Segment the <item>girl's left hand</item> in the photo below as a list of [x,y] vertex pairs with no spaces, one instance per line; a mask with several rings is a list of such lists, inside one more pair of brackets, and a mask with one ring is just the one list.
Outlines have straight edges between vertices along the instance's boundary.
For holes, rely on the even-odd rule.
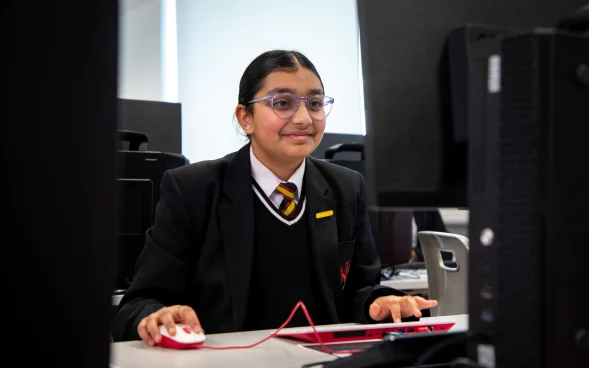
[[414,316],[418,318],[422,317],[421,309],[426,309],[437,306],[438,302],[435,300],[427,300],[418,296],[391,296],[393,295],[379,297],[372,303],[369,310],[369,314],[372,319],[376,321],[381,321],[390,318],[396,323],[400,323],[402,318]]

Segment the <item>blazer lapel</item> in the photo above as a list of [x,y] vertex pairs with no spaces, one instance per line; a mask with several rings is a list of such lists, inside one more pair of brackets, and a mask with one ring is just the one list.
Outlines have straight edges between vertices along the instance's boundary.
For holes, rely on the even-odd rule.
[[335,322],[339,319],[334,302],[334,290],[338,275],[337,260],[338,243],[336,213],[336,202],[333,193],[324,177],[311,160],[307,159],[305,178],[305,191],[307,199],[307,210],[308,226],[313,265],[318,277],[321,300],[326,307],[328,313]]
[[254,228],[253,205],[253,194],[251,176],[251,167],[248,144],[236,153],[229,162],[224,181],[223,190],[226,196],[222,196],[219,208],[220,227],[225,254],[233,311],[233,322],[235,330],[241,330],[244,324],[250,286],[251,273],[254,256]]

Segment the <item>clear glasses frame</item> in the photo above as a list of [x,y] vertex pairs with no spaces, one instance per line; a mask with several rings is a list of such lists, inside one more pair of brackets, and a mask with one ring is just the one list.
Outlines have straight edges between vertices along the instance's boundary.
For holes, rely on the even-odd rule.
[[[290,93],[274,93],[250,101],[246,104],[251,104],[264,101],[269,101],[270,106],[276,115],[282,118],[289,118],[295,115],[299,108],[301,100],[305,100],[305,104],[308,112],[312,119],[321,120],[325,119],[331,111],[332,106],[334,102],[334,98],[323,95],[303,96],[296,96]],[[294,109],[290,106],[284,105],[284,103],[288,103],[290,101],[295,103]]]

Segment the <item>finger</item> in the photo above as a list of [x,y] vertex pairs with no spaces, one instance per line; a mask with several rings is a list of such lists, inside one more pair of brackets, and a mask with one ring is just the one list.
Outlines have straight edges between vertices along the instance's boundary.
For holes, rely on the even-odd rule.
[[438,304],[437,300],[427,300],[422,297],[416,296],[414,298],[416,301],[418,305],[419,309],[425,309],[437,306]]
[[144,318],[139,324],[137,329],[138,333],[142,340],[146,342],[149,346],[154,346],[155,344],[151,336],[148,332],[146,326],[146,318]]
[[173,315],[171,311],[167,310],[166,311],[162,311],[159,318],[161,324],[165,326],[166,329],[171,336],[174,336],[176,333],[176,327]]
[[198,332],[202,331],[202,326],[201,328],[200,322],[195,312],[191,307],[187,306],[181,306],[178,310],[177,315],[178,313],[179,321],[180,321],[191,326],[194,332]]
[[402,322],[401,317],[401,307],[399,299],[395,299],[397,300],[392,301],[389,306],[390,313],[392,318],[395,323],[400,323]]
[[369,311],[369,316],[375,321],[380,321],[388,317],[388,311],[380,306],[377,302],[373,302],[370,306]]
[[421,309],[424,309],[434,307],[438,305],[438,304],[437,300],[427,300],[423,308]]
[[155,343],[160,343],[162,338],[160,333],[159,330],[159,314],[156,312],[146,318],[146,327],[147,331]]
[[409,296],[410,297],[405,298],[409,312],[414,316],[418,318],[422,318],[422,314],[419,308],[418,303],[414,298]]

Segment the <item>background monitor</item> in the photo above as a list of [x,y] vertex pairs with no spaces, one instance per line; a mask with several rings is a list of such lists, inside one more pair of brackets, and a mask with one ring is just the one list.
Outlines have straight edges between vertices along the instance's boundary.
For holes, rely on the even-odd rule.
[[[119,98],[117,106],[118,108],[118,129],[123,130],[135,131],[147,135],[149,141],[139,147],[141,150],[165,152],[170,153],[182,154],[182,126],[181,104],[168,102],[125,99]],[[126,142],[122,142],[121,149],[127,149]]]
[[553,27],[564,14],[568,14],[586,4],[586,0],[539,1],[531,0],[487,0],[481,1],[459,0],[438,1],[420,0],[357,0],[358,8],[366,121],[365,152],[369,202],[374,207],[392,210],[426,208],[463,208],[468,206],[467,195],[468,172],[467,141],[466,105],[459,101],[465,94],[450,78],[450,66],[446,42],[449,32],[470,23],[520,30],[543,26]]

